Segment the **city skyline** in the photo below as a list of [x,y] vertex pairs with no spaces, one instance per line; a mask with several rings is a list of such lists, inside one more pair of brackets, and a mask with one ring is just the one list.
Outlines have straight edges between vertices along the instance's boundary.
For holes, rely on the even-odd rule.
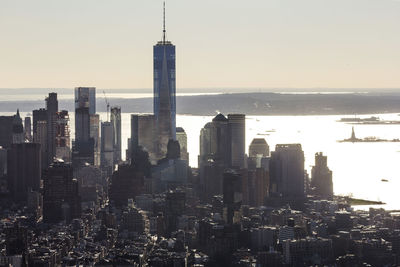
[[[240,88],[319,88],[397,88],[400,83],[398,76],[400,54],[397,48],[400,43],[398,34],[400,2],[392,0],[378,1],[324,1],[307,0],[300,3],[293,1],[254,1],[250,3],[220,1],[216,3],[209,1],[199,3],[181,2],[170,0],[167,4],[169,36],[173,40],[180,52],[177,58],[177,88],[231,87]],[[70,88],[86,84],[102,88],[152,88],[151,45],[162,36],[162,1],[84,1],[72,1],[56,4],[46,0],[39,0],[33,4],[28,1],[3,1],[0,5],[0,28],[5,37],[0,47],[2,60],[0,70],[6,78],[2,80],[1,88],[42,87]]]

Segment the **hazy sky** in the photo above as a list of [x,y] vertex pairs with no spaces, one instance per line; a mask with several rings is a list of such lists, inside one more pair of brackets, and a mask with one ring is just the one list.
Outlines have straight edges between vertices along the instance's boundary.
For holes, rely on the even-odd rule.
[[[400,88],[400,1],[388,0],[167,0],[167,26],[168,38],[177,46],[177,88],[223,87],[264,88],[283,87],[376,88],[385,87]],[[152,47],[162,36],[162,0],[0,0],[0,88],[35,87],[71,87],[88,85],[103,88],[152,88]]]

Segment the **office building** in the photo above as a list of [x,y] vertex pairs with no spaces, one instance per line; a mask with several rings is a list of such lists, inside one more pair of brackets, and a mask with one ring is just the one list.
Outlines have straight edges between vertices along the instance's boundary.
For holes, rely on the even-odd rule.
[[99,117],[95,114],[96,108],[95,87],[77,87],[75,90],[75,139],[73,151],[73,160],[75,166],[87,163],[96,165],[100,163],[99,132]]
[[0,146],[7,149],[14,143],[23,143],[25,139],[24,136],[24,128],[22,122],[22,120],[19,113],[18,109],[16,114],[11,116],[0,116]]
[[[37,125],[38,121],[46,122],[47,124],[47,112],[45,108],[41,108],[37,110],[33,110],[33,114],[32,119],[33,121],[32,126],[33,138],[34,142],[36,142],[35,140],[37,132]],[[47,132],[47,128],[46,127],[46,132]],[[47,133],[46,134],[47,137]],[[46,145],[47,147],[47,144]]]
[[40,144],[32,143],[22,143],[18,144],[12,144],[8,151],[7,160],[8,184],[9,190],[12,196],[15,201],[27,201],[28,196],[28,192],[33,191],[39,192],[40,188],[41,174],[41,155]]
[[264,138],[254,138],[251,143],[249,147],[249,157],[257,157],[259,156],[264,157],[268,157],[270,153],[269,148],[269,146]]
[[178,218],[179,216],[183,215],[185,211],[186,199],[186,195],[184,191],[176,190],[172,191],[167,192],[165,202],[165,209],[166,223],[167,233],[172,233],[172,232],[177,230]]
[[230,149],[229,153],[231,157],[230,167],[235,168],[246,168],[245,145],[245,114],[228,114],[228,128],[229,144],[228,146]]
[[96,114],[96,88],[94,87],[76,87],[75,90],[75,109],[85,107],[89,108],[89,114],[91,115]]
[[101,165],[103,168],[110,169],[110,174],[113,169],[114,163],[114,131],[113,124],[110,122],[102,122],[101,125]]
[[154,85],[154,103],[153,105],[157,131],[158,145],[158,153],[160,158],[164,157],[167,151],[167,147],[169,139],[176,140],[176,68],[175,64],[176,58],[175,51],[175,47],[171,42],[166,40],[165,15],[164,11],[164,18],[163,39],[156,44],[153,48]]
[[131,144],[131,153],[137,150],[140,145],[144,150],[148,152],[150,160],[154,165],[159,160],[157,150],[157,140],[156,135],[155,116],[151,114],[131,114],[131,139],[130,137]]
[[234,222],[233,217],[234,219],[235,214],[240,208],[243,199],[242,190],[242,180],[241,176],[237,172],[232,170],[227,170],[223,175],[223,194],[224,214],[225,220],[227,224],[233,224]]
[[93,155],[94,165],[96,166],[100,166],[101,160],[101,149],[100,130],[101,132],[100,125],[100,116],[97,114],[93,114],[91,115],[90,116],[90,137],[93,141]]
[[48,167],[47,160],[47,133],[48,135],[47,128],[47,121],[43,121],[41,120],[36,122],[36,131],[34,134],[34,138],[33,142],[36,143],[40,144],[41,150],[42,164],[42,170],[46,169]]
[[333,191],[332,172],[327,165],[327,156],[324,156],[321,152],[315,154],[315,164],[312,168],[311,174],[312,174],[311,186],[313,190],[314,194],[324,197],[329,198],[333,198]]
[[4,177],[7,173],[7,149],[4,148],[0,146],[0,178]]
[[270,191],[285,198],[305,198],[305,181],[304,158],[304,153],[302,150],[301,144],[277,144],[275,150],[271,155],[270,166]]
[[200,133],[200,148],[199,163],[199,167],[208,161],[212,161],[218,164],[226,167],[230,166],[231,159],[230,154],[230,148],[228,128],[228,120],[223,114],[219,114],[213,118],[212,122],[207,123],[202,129]]
[[180,147],[180,153],[181,159],[187,161],[185,162],[189,162],[189,154],[187,148],[187,135],[185,131],[182,127],[177,127],[176,130],[176,138],[179,143]]
[[46,104],[47,116],[47,165],[51,163],[54,159],[56,155],[56,135],[57,127],[56,122],[57,118],[58,106],[57,93],[49,93],[48,97],[45,100]]
[[69,116],[68,111],[62,110],[64,111],[58,112],[56,114],[56,134],[55,138],[56,148],[56,153],[55,157],[58,159],[62,159],[66,162],[71,162],[71,152],[70,137],[69,120]]
[[73,169],[71,163],[55,162],[44,172],[43,179],[43,221],[49,223],[57,223],[61,221],[69,222],[74,218],[79,218],[81,213],[81,204],[80,197],[78,193],[78,184],[77,180],[73,178]]
[[111,118],[110,120],[113,126],[114,134],[114,163],[116,164],[121,161],[121,137],[122,139],[121,132],[121,107],[111,107]]
[[29,142],[31,142],[33,141],[32,134],[32,130],[31,117],[25,117],[24,122],[24,126],[25,140]]
[[269,170],[268,164],[269,166],[269,147],[265,139],[263,138],[256,138],[251,141],[252,142],[249,147],[248,168],[249,169],[263,168],[267,170]]

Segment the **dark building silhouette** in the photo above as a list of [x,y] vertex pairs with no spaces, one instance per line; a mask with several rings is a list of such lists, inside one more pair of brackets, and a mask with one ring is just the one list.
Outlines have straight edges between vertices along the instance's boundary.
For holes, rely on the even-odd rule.
[[10,150],[9,148],[7,158],[8,184],[9,190],[12,196],[15,201],[27,201],[28,197],[28,193],[32,190],[33,191],[39,192],[40,188],[41,174],[41,155],[40,144],[32,143],[23,143],[19,144],[12,144]]
[[95,95],[95,87],[77,87],[75,90],[75,142],[73,146],[73,158],[74,166],[78,166],[87,163],[92,164],[99,163],[100,159],[98,159],[99,155],[99,124],[98,115],[95,114],[96,110]]
[[135,197],[145,192],[145,180],[151,177],[151,165],[149,161],[148,153],[140,147],[132,154],[131,164],[120,164],[117,171],[112,174],[111,183],[109,187],[109,196],[110,200],[114,202],[114,204],[118,206],[122,206],[127,205],[129,199],[135,199]]
[[229,142],[228,147],[230,148],[229,152],[231,159],[230,163],[230,167],[235,168],[246,168],[245,151],[245,114],[228,114],[228,126]]
[[213,118],[212,122],[207,123],[202,129],[200,133],[200,146],[199,165],[200,169],[202,165],[210,160],[218,164],[226,167],[230,166],[231,159],[230,154],[230,148],[228,128],[228,120],[223,114],[219,114]]
[[265,139],[263,138],[256,138],[252,140],[252,142],[249,147],[248,168],[249,169],[263,168],[267,170],[269,170],[269,153],[270,155],[269,147]]
[[25,140],[29,142],[31,142],[33,141],[32,134],[32,128],[31,117],[25,117],[24,122],[24,126]]
[[166,221],[167,233],[172,233],[172,232],[177,230],[178,217],[184,214],[185,212],[186,195],[185,192],[178,190],[173,190],[175,191],[171,191],[167,192],[166,196],[166,200],[165,213]]
[[[37,139],[37,127],[38,121],[42,121],[47,123],[47,112],[45,108],[40,108],[42,109],[34,110],[33,111],[33,129],[32,127],[33,136],[34,142],[36,137]],[[46,133],[47,135],[47,130]]]
[[185,131],[182,127],[177,127],[176,130],[176,136],[178,143],[179,141],[180,149],[181,159],[186,161],[189,162],[189,154],[187,148],[187,135]]
[[64,110],[63,111],[57,112],[56,115],[56,125],[55,146],[56,152],[55,156],[56,158],[64,160],[66,162],[71,162],[71,154],[70,139],[69,116],[68,111]]
[[122,140],[121,133],[121,107],[112,107],[111,110],[111,118],[110,120],[113,126],[114,136],[114,164],[116,164],[121,161],[121,138]]
[[318,195],[328,198],[333,198],[333,191],[332,172],[327,165],[327,156],[324,156],[321,152],[315,154],[315,166],[313,166],[311,173],[312,174],[311,187],[313,188],[313,192]]
[[242,177],[236,171],[230,170],[223,174],[223,197],[224,211],[226,218],[226,223],[232,225],[234,221],[233,220],[235,213],[235,211],[239,210],[242,203],[243,198],[242,193]]
[[43,221],[49,223],[57,223],[64,220],[68,222],[75,218],[79,218],[81,214],[81,202],[78,190],[78,184],[77,180],[73,178],[73,166],[69,163],[59,162],[55,162],[43,173]]
[[157,142],[156,133],[155,116],[151,114],[131,114],[131,123],[130,154],[135,153],[139,146],[143,148],[144,150],[148,152],[150,161],[155,164],[159,159],[157,152]]
[[255,157],[259,156],[264,157],[268,157],[270,153],[269,148],[269,146],[264,138],[254,138],[251,143],[249,147],[249,157]]
[[50,164],[54,159],[56,155],[56,145],[57,123],[56,125],[57,118],[58,106],[57,93],[49,93],[48,97],[45,100],[46,104],[47,116],[47,163]]
[[270,168],[270,192],[277,196],[288,199],[305,198],[305,181],[304,158],[304,153],[300,144],[277,144],[275,150],[275,151],[271,153]]
[[21,226],[19,222],[15,222],[14,225],[8,227],[4,229],[5,234],[6,248],[6,256],[21,255],[25,255],[27,251],[28,247],[28,231],[27,227],[23,226]]
[[0,146],[7,149],[14,143],[20,143],[24,142],[24,130],[21,117],[20,118],[19,110],[17,110],[17,114],[12,116],[0,116]]

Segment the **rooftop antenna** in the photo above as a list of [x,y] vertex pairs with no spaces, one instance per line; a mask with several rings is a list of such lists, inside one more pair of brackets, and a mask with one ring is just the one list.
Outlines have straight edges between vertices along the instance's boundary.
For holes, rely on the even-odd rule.
[[165,44],[166,40],[166,22],[165,7],[165,0],[163,3],[163,44]]

